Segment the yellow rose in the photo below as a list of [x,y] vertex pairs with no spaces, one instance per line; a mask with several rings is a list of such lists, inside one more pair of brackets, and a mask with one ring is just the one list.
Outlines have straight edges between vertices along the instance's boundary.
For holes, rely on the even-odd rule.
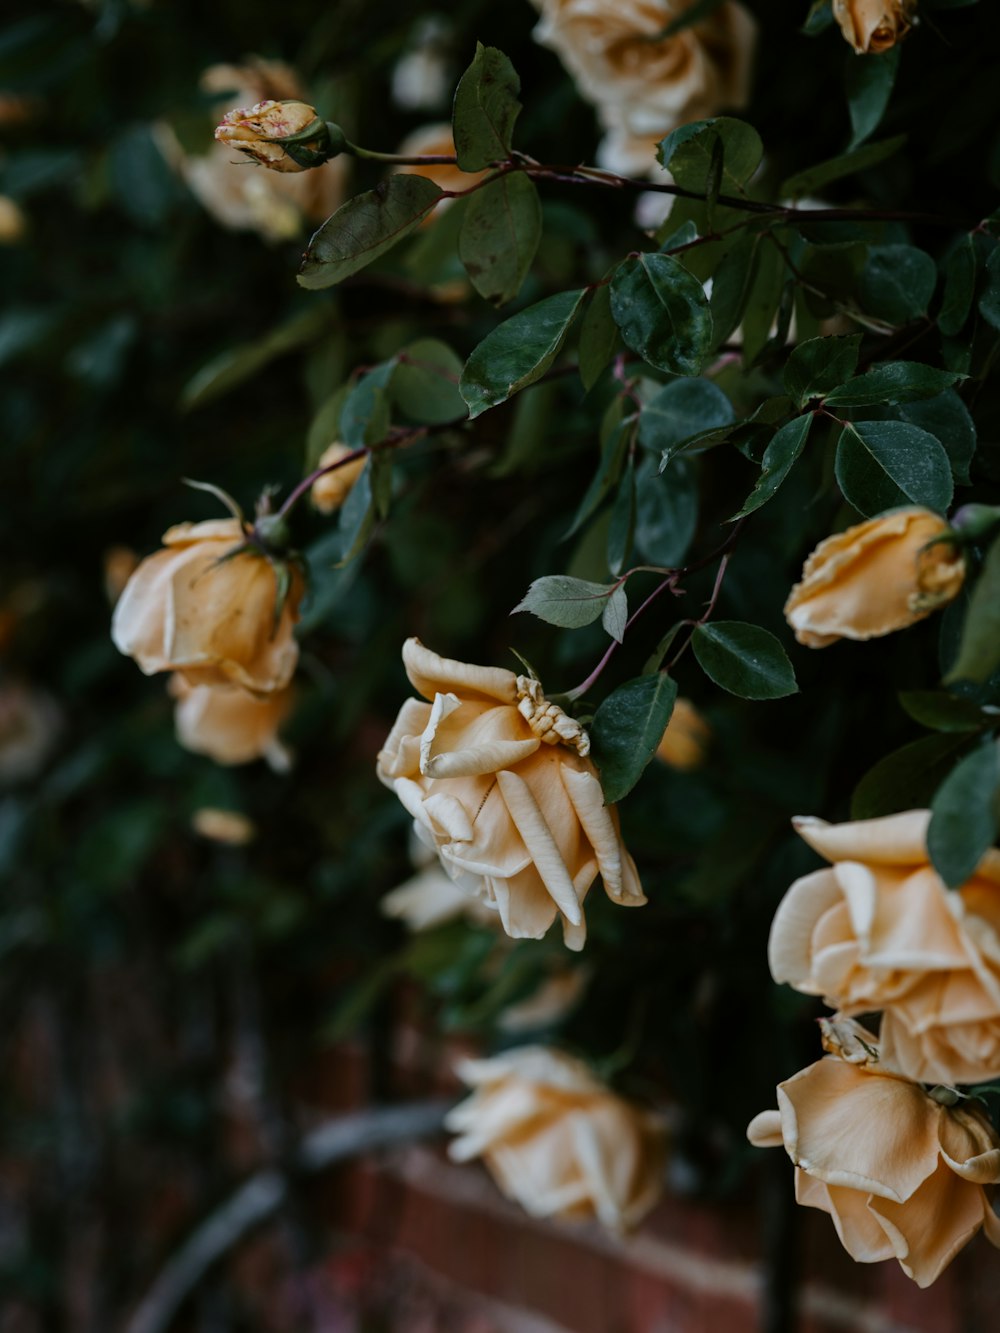
[[590,742],[581,726],[541,695],[538,682],[503,669],[475,666],[441,658],[412,638],[405,643],[402,657],[411,683],[430,702],[406,701],[378,758],[378,775],[412,815],[417,836],[436,849],[444,868],[459,886],[495,907],[507,934],[516,938],[541,938],[560,914],[567,947],[582,949],[586,933],[582,903],[599,872],[611,900],[631,907],[645,902],[633,861],[621,843],[615,809],[606,807],[595,767],[587,756]]
[[[339,509],[365,468],[367,456],[363,455],[318,478],[311,488],[310,497],[315,509],[324,514],[330,514]],[[336,441],[328,447],[319,458],[316,467],[325,467],[333,465],[357,450]]]
[[704,762],[712,730],[688,699],[677,698],[667,726],[655,753],[657,759],[671,767],[683,771],[693,770]]
[[234,518],[176,525],[163,536],[165,548],[144,559],[129,580],[114,610],[111,638],[121,652],[134,658],[145,674],[178,670],[190,685],[239,685],[258,694],[281,690],[290,682],[299,654],[293,630],[303,589],[302,575],[290,564],[291,587],[276,624],[277,577],[270,561],[252,550],[233,555],[243,540],[242,528]]
[[792,588],[783,611],[799,642],[818,649],[843,638],[866,640],[909,627],[953,599],[960,592],[966,571],[963,558],[948,541],[935,540],[949,531],[946,520],[922,507],[905,507],[875,518],[824,539],[806,560],[801,581]]
[[460,1135],[450,1146],[450,1156],[461,1163],[481,1156],[500,1189],[534,1216],[585,1220],[596,1217],[604,1226],[619,1232],[637,1225],[661,1193],[666,1134],[660,1119],[616,1096],[581,1063],[554,1049],[530,1046],[518,1048],[492,1059],[462,1061],[457,1073],[475,1092],[446,1116],[446,1127]]
[[917,0],[833,0],[833,13],[845,38],[859,54],[878,54],[892,47],[909,32]]
[[263,757],[276,772],[286,772],[290,766],[290,754],[278,738],[278,730],[291,709],[291,689],[277,690],[265,695],[256,695],[238,687],[211,685],[192,686],[178,673],[170,678],[168,690],[177,701],[174,716],[177,740],[186,750],[205,755],[222,765],[240,765]]
[[[233,149],[220,142],[211,143],[203,154],[186,153],[171,129],[162,122],[157,127],[158,143],[167,159],[183,177],[200,204],[223,226],[235,230],[252,230],[271,241],[291,240],[301,235],[304,222],[313,223],[324,220],[343,203],[349,158],[342,154],[314,170],[294,172],[254,171],[243,161],[234,159]],[[217,109],[230,110],[269,100],[302,100],[304,91],[294,70],[279,62],[250,58],[242,66],[216,65],[203,72],[200,85],[205,93],[224,97]]]
[[923,1082],[970,1083],[1000,1075],[1000,850],[988,851],[969,882],[949,892],[931,865],[925,848],[929,811],[915,811],[835,826],[809,817],[794,821],[803,840],[833,864],[793,882],[775,915],[769,939],[769,961],[773,978],[807,994],[818,995],[847,1015],[882,1010],[882,1061]]
[[687,0],[533,0],[542,15],[533,35],[537,41],[553,49],[571,74],[582,97],[593,104],[606,134],[596,156],[601,167],[627,174],[642,174],[655,167],[655,146],[660,139],[681,124],[747,104],[756,25],[750,13],[735,0],[727,0],[703,20],[667,38],[651,41],[688,7]]
[[946,1108],[917,1084],[879,1070],[874,1038],[875,1063],[850,1063],[832,1054],[777,1086],[779,1110],[760,1113],[747,1128],[748,1139],[759,1147],[784,1146],[795,1165],[796,1201],[831,1214],[842,1244],[857,1262],[869,1263],[896,1258],[906,1274],[921,1287],[928,1287],[981,1227],[992,1244],[1000,1247],[1000,1223],[991,1206],[992,1187],[1000,1181],[1000,1141],[986,1119],[966,1104]]
[[243,154],[261,166],[282,173],[295,173],[310,169],[310,165],[299,161],[286,150],[286,141],[309,132],[314,136],[303,144],[321,157],[327,132],[314,107],[301,101],[278,101],[266,99],[248,108],[236,108],[226,112],[214,135],[216,140]]

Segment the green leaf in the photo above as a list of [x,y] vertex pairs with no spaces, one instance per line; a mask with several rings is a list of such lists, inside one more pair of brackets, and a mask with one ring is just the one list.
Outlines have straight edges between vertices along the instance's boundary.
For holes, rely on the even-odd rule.
[[342,409],[352,388],[350,382],[339,386],[321,405],[309,426],[306,443],[306,471],[310,472],[318,466],[319,457],[332,443],[340,441],[341,435],[340,421]]
[[542,233],[542,209],[534,182],[522,172],[507,174],[479,189],[469,199],[459,236],[458,253],[476,291],[485,299],[497,305],[507,302],[517,295],[534,259]]
[[926,314],[937,283],[937,269],[933,259],[922,250],[908,245],[895,244],[870,247],[859,284],[859,298],[866,312],[895,324],[902,324]]
[[894,361],[873,368],[865,374],[852,378],[829,394],[826,399],[827,406],[869,406],[881,403],[895,404],[936,397],[963,377],[951,372],[937,369],[918,362]]
[[941,333],[948,337],[958,336],[964,326],[971,310],[976,281],[976,255],[972,237],[966,234],[959,239],[945,261],[943,267],[944,286],[942,300],[937,322]]
[[970,700],[941,691],[924,690],[920,691],[904,691],[899,694],[899,702],[908,715],[927,728],[943,732],[965,732],[981,730],[987,721],[979,706]]
[[702,284],[675,259],[655,253],[645,253],[622,261],[611,284],[611,311],[626,344],[652,365],[662,370],[681,375],[697,375],[712,347],[712,317]]
[[935,398],[903,404],[896,409],[895,415],[935,436],[943,446],[949,458],[955,483],[966,485],[970,483],[969,468],[976,449],[977,438],[975,425],[966,405],[954,390],[949,389]]
[[593,513],[618,480],[625,457],[631,432],[634,426],[634,418],[628,418],[618,423],[603,445],[599,466],[564,537],[572,536]]
[[833,182],[876,166],[896,153],[906,142],[906,135],[899,135],[892,138],[861,146],[796,174],[786,180],[780,190],[781,195],[796,197],[812,194]]
[[777,314],[785,283],[786,267],[784,257],[776,244],[764,235],[759,238],[755,253],[753,279],[742,322],[744,363],[748,365],[753,363],[767,342]]
[[601,617],[615,584],[600,584],[563,575],[549,575],[533,581],[524,597],[513,609],[511,614],[526,611],[551,624],[564,628],[579,628],[589,624]]
[[832,11],[831,0],[813,0],[802,29],[803,34],[809,36],[817,36],[833,25],[834,19]]
[[667,459],[686,443],[712,430],[729,425],[736,417],[728,396],[710,380],[691,377],[671,381],[644,406],[639,419],[638,438],[642,446]]
[[849,112],[853,131],[849,149],[856,149],[878,128],[889,102],[898,69],[900,52],[899,47],[894,47],[884,53],[857,58],[854,54],[848,55],[846,69],[846,86]]
[[611,512],[607,549],[608,566],[611,573],[618,575],[628,559],[633,543],[636,509],[636,492],[634,459],[630,454]]
[[759,700],[777,699],[796,693],[798,688],[792,666],[780,642],[768,631],[758,626],[737,622],[710,622],[695,627],[691,640],[694,654],[700,666],[714,683],[741,698]]
[[745,187],[759,166],[763,155],[763,144],[757,131],[746,122],[728,116],[684,124],[664,138],[657,147],[657,157],[661,165],[670,171],[677,185],[692,191],[705,192],[709,189],[713,173],[713,158],[717,157],[721,144],[722,166],[718,192],[729,194],[745,194]]
[[399,354],[395,373],[392,380],[392,397],[402,413],[415,422],[438,425],[459,418],[465,414],[466,407],[458,388],[463,362],[450,347],[435,338],[422,338],[406,345]]
[[1000,246],[996,246],[986,262],[987,281],[979,301],[979,310],[985,320],[995,329],[1000,329]]
[[635,532],[634,537],[636,549],[646,562],[673,569],[681,564],[694,536],[697,524],[699,491],[693,467],[683,458],[675,459],[662,474],[653,460],[644,457],[636,471],[637,495]]
[[949,888],[957,888],[970,878],[986,851],[993,845],[997,832],[997,795],[1000,784],[1000,754],[996,741],[991,738],[961,760],[938,789],[931,804],[931,818],[927,838],[927,848],[935,868]]
[[341,539],[340,548],[341,553],[336,568],[342,567],[359,555],[367,543],[373,531],[376,519],[373,489],[373,474],[378,454],[370,454],[367,460],[364,470],[351,488],[340,511],[338,530]]
[[484,46],[477,42],[476,54],[471,64],[462,76],[455,93],[453,112],[453,128],[457,162],[461,170],[471,172],[483,170],[493,162],[507,159],[510,152],[514,126],[521,109],[518,99],[520,81],[508,57],[496,48]]
[[847,500],[865,516],[871,516],[885,509],[912,502],[942,513],[948,508],[954,492],[949,459],[938,440],[928,432],[904,422],[888,421],[867,421],[847,424],[838,441],[835,466],[837,481]]
[[620,644],[623,640],[628,618],[628,604],[625,586],[621,584],[606,601],[602,615],[602,624],[607,633]]
[[611,693],[598,708],[590,728],[593,758],[599,769],[606,802],[610,804],[621,800],[632,790],[655,752],[669,721],[677,694],[677,683],[662,672],[636,678],[626,682]]
[[951,768],[957,755],[969,746],[968,735],[933,734],[910,743],[884,757],[864,775],[854,791],[851,803],[851,818],[856,820],[874,818],[910,809],[927,808],[934,793]]
[[186,411],[199,407],[223,395],[247,380],[272,361],[314,340],[330,323],[329,309],[310,309],[254,340],[226,350],[201,367],[185,386],[181,396],[181,408]]
[[618,343],[619,333],[611,312],[611,297],[610,284],[605,283],[594,290],[581,325],[579,341],[579,370],[584,389],[589,391],[611,361]]
[[672,626],[662,637],[653,652],[644,664],[642,671],[642,675],[649,675],[660,670],[665,657],[684,625],[684,621],[679,621]]
[[810,338],[793,349],[785,366],[783,380],[785,389],[800,409],[812,398],[825,397],[851,377],[856,369],[862,334]]
[[586,290],[574,290],[555,294],[519,312],[494,329],[472,352],[462,372],[459,389],[473,419],[512,396],[541,377],[552,365],[580,308]]
[[388,431],[390,418],[387,390],[396,370],[397,362],[392,358],[361,377],[345,399],[340,416],[340,440],[353,449],[372,444],[384,438]]
[[384,180],[373,190],[354,197],[338,209],[314,234],[309,243],[298,277],[299,285],[312,290],[326,288],[361,270],[390,249],[419,226],[441,197],[441,188],[425,177],[407,173],[395,173]]
[[772,498],[803,451],[813,419],[812,414],[808,413],[791,420],[778,430],[767,446],[762,459],[761,472],[753,491],[731,522],[755,511]]
[[713,349],[723,344],[740,323],[749,298],[754,276],[754,259],[756,238],[746,235],[740,238],[725,255],[713,274],[710,308],[713,324]]
[[964,680],[983,683],[1000,667],[1000,536],[991,545],[971,595],[963,626],[957,659],[945,679],[946,683]]

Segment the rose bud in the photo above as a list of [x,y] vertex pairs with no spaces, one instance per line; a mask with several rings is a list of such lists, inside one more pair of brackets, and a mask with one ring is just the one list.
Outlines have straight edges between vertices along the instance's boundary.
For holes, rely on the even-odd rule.
[[310,490],[310,498],[313,505],[320,513],[331,514],[340,508],[364,470],[368,455],[363,455],[338,467],[332,467],[358,450],[336,441],[328,447],[319,458],[317,468],[331,467],[330,471],[317,478]]
[[334,144],[328,125],[318,117],[315,108],[303,102],[263,100],[247,110],[238,108],[228,112],[215,131],[215,139],[242,153],[266,168],[280,172],[298,172],[320,165],[342,149],[344,143]]
[[946,538],[950,531],[947,521],[928,509],[908,506],[875,518],[824,539],[806,560],[801,581],[792,588],[783,611],[799,642],[814,648],[826,647],[841,638],[865,640],[908,627],[952,600],[960,592],[966,571],[962,556]]
[[845,38],[858,54],[878,54],[891,48],[909,32],[917,0],[833,0],[833,13]]

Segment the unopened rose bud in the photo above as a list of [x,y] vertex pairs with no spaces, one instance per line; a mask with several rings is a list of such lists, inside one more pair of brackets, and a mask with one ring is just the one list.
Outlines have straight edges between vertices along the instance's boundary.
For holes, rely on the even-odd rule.
[[299,172],[321,165],[343,149],[344,140],[337,127],[328,127],[311,105],[298,101],[282,101],[264,100],[250,108],[229,110],[215,131],[215,139],[242,153],[260,165],[278,172]]
[[911,26],[917,0],[833,0],[833,13],[845,38],[858,54],[879,54],[891,48],[907,34]]
[[[363,455],[320,476],[311,488],[311,499],[314,506],[320,513],[329,514],[339,509],[363,471],[367,460]],[[331,467],[357,451],[342,443],[336,441],[326,449],[318,461],[318,468]]]

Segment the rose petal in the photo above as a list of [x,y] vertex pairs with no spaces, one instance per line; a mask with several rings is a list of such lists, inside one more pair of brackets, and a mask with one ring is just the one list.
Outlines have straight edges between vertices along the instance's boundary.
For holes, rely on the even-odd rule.
[[[786,982],[798,988],[809,985],[813,964],[812,956],[813,934],[817,923],[823,914],[842,901],[841,888],[832,870],[823,869],[794,881],[779,905],[772,923],[768,944],[768,961],[773,979],[779,983]],[[813,986],[811,993],[820,994],[821,990]]]
[[855,861],[873,865],[922,865],[927,863],[926,833],[931,813],[927,810],[913,810],[890,816],[835,825],[810,815],[793,818],[793,827],[814,850],[831,862]]
[[464,697],[470,695],[512,704],[516,701],[516,678],[513,672],[502,669],[472,665],[441,657],[429,650],[416,637],[405,641],[402,652],[404,667],[413,686],[430,701],[440,692],[456,692]]
[[548,892],[563,915],[574,925],[580,925],[583,919],[581,906],[572,880],[563,859],[553,833],[526,782],[518,775],[508,770],[497,773],[497,782],[511,817],[532,857],[535,866]]
[[937,1169],[908,1200],[899,1204],[887,1198],[870,1198],[868,1206],[881,1224],[904,1271],[922,1288],[931,1285],[954,1257],[983,1225],[986,1202],[982,1188],[961,1180],[943,1161]]

